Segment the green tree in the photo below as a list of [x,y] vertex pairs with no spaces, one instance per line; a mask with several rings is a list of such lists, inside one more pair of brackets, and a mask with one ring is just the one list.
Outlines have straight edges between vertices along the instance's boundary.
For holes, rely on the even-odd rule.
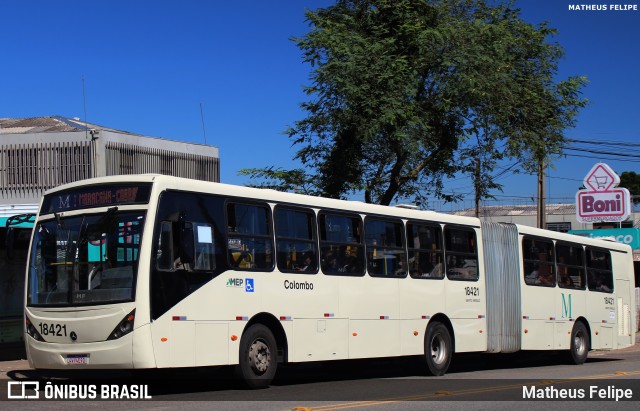
[[[396,197],[412,198],[420,205],[429,195],[454,200],[443,185],[443,178],[465,171],[473,176],[477,195],[487,197],[490,191],[499,187],[490,173],[502,158],[511,157],[524,161],[527,167],[559,149],[564,127],[571,125],[577,109],[585,102],[577,98],[585,79],[575,77],[559,83],[553,81],[562,48],[548,41],[554,31],[545,25],[533,26],[521,20],[518,11],[511,3],[491,5],[481,0],[338,0],[335,5],[306,13],[312,30],[305,36],[294,40],[302,51],[304,60],[312,66],[311,85],[304,89],[310,100],[301,105],[308,115],[287,131],[297,149],[295,156],[307,169],[301,174],[290,174],[285,170],[276,170],[288,177],[297,175],[315,186],[312,192],[329,197],[342,197],[351,192],[362,191],[367,202],[389,204]],[[260,176],[260,170],[243,171],[256,177],[268,177],[272,186],[279,177],[270,169],[272,173]],[[281,181],[274,185],[286,190],[287,184]]]
[[619,187],[623,187],[628,189],[631,195],[637,197],[632,201],[636,204],[640,203],[640,175],[635,172],[631,171],[625,171],[620,174],[620,180]]

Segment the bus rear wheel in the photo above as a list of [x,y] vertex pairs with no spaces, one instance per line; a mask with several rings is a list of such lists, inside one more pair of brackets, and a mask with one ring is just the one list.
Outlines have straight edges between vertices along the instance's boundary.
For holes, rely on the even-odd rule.
[[581,322],[576,322],[572,330],[569,353],[569,359],[571,363],[578,365],[583,364],[586,360],[588,355],[590,344],[590,339],[588,331],[584,324]]
[[268,387],[275,375],[277,367],[277,347],[275,338],[269,328],[261,324],[255,324],[250,326],[242,336],[240,344],[239,364],[237,367],[237,374],[249,388],[261,388]]
[[445,374],[449,367],[453,353],[452,339],[448,329],[445,325],[439,322],[435,322],[428,325],[426,333],[424,346],[425,350],[425,354],[424,358],[426,363],[428,374],[434,376],[440,376]]

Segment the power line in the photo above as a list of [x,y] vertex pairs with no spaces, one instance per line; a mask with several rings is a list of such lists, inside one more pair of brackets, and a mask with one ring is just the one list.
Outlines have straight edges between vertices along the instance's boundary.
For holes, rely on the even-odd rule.
[[584,144],[599,145],[611,145],[615,146],[636,147],[640,147],[640,143],[633,143],[621,141],[597,141],[591,140],[571,139],[567,139],[564,141]]

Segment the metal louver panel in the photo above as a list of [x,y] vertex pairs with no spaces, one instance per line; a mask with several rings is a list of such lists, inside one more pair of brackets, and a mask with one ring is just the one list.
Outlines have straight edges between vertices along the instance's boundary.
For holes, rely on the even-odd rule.
[[119,175],[153,173],[182,177],[214,182],[219,181],[219,159],[215,157],[204,156],[161,149],[137,146],[109,141],[106,146],[106,175]]
[[0,198],[32,196],[38,197],[46,190],[63,184],[94,177],[92,159],[94,147],[90,141],[80,142],[60,142],[20,144],[12,144],[0,146]]

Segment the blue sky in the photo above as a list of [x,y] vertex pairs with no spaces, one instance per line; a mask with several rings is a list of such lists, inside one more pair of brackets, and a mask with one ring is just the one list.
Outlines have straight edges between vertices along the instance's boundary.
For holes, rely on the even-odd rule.
[[[308,29],[303,12],[334,3],[328,0],[226,1],[183,0],[91,1],[0,0],[0,117],[30,117],[52,115],[84,118],[82,82],[84,76],[87,102],[87,121],[105,126],[151,136],[198,143],[204,143],[200,108],[203,104],[207,143],[220,147],[222,183],[243,184],[248,180],[236,174],[240,168],[270,166],[293,167],[291,142],[281,132],[305,115],[298,106],[306,98],[301,89],[308,82],[310,67],[302,63],[301,53],[289,38],[303,35]],[[589,82],[584,94],[592,103],[581,112],[576,128],[567,130],[567,137],[595,141],[609,140],[640,143],[639,111],[640,100],[640,0],[625,1],[638,6],[639,11],[569,11],[568,0],[519,0],[524,20],[534,23],[547,21],[560,32],[556,39],[566,50],[557,76],[562,79],[570,75],[587,75]],[[548,182],[549,198],[573,197],[583,178],[598,159],[569,156],[556,162]],[[536,176],[508,175],[499,180],[505,187],[501,199],[530,197],[536,190]],[[471,194],[471,183],[465,178],[448,182],[449,191]],[[626,170],[640,172],[640,163],[606,160],[619,173]],[[590,4],[612,4],[594,0]]]

